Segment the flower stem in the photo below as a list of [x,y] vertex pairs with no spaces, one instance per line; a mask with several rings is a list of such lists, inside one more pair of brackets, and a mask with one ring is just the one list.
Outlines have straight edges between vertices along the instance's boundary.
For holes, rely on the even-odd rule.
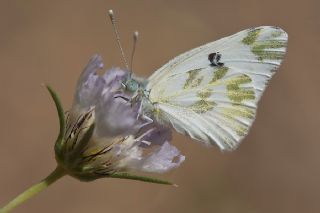
[[16,197],[6,205],[2,208],[0,209],[0,213],[5,213],[9,212],[13,209],[29,199],[40,192],[45,189],[50,185],[65,175],[66,173],[64,169],[58,166],[50,175],[40,182],[32,186],[26,190]]

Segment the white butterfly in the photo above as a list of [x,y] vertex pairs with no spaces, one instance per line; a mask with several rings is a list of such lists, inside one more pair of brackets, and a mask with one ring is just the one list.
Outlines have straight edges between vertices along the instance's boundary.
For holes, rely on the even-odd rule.
[[208,145],[215,144],[223,150],[234,150],[242,139],[247,135],[250,127],[255,119],[257,104],[268,82],[279,66],[285,54],[288,37],[286,32],[279,28],[268,26],[263,26],[255,28],[244,30],[235,34],[196,48],[178,56],[159,69],[148,78],[146,85],[142,85],[141,81],[133,77],[124,82],[125,87],[132,91],[139,91],[138,87],[142,88],[144,94],[140,96],[143,102],[143,113],[150,116],[158,122],[173,127],[176,131]]

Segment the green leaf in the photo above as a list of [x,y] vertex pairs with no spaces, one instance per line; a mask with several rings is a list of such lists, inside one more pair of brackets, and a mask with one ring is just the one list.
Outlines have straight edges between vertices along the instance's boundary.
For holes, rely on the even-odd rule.
[[63,108],[59,98],[55,91],[48,85],[45,85],[49,92],[55,104],[57,111],[58,114],[60,127],[59,134],[56,140],[55,149],[57,149],[56,153],[60,153],[61,147],[63,146],[65,131],[65,125],[66,127],[65,120],[65,116]]
[[134,175],[127,173],[113,173],[115,174],[111,174],[107,177],[113,178],[128,179],[140,181],[146,182],[159,184],[170,185],[177,187],[178,185],[175,184],[168,181],[155,178],[151,177],[143,176]]

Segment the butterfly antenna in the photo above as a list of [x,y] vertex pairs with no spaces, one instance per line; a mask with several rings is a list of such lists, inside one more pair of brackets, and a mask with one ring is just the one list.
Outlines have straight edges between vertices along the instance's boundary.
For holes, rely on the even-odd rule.
[[124,52],[120,41],[120,37],[117,29],[116,22],[113,10],[109,10],[108,13],[113,27],[113,31],[114,30],[117,42],[119,48],[122,56],[122,58],[127,69],[128,71],[129,69],[129,68]]
[[137,32],[139,31],[135,31],[133,35],[133,47],[131,55],[130,70],[130,74],[132,74],[133,68],[133,61],[136,47],[139,33]]

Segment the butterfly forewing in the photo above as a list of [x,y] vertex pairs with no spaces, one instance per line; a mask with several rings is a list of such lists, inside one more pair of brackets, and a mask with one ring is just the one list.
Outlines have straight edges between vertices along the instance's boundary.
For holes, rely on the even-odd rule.
[[179,132],[209,145],[216,144],[223,150],[234,150],[241,140],[248,132],[255,117],[257,104],[268,82],[280,64],[286,50],[287,40],[287,34],[280,28],[264,26],[245,30],[233,35],[191,50],[175,58],[158,70],[150,78],[147,86],[150,101],[153,105],[153,114],[156,120],[170,125]]

